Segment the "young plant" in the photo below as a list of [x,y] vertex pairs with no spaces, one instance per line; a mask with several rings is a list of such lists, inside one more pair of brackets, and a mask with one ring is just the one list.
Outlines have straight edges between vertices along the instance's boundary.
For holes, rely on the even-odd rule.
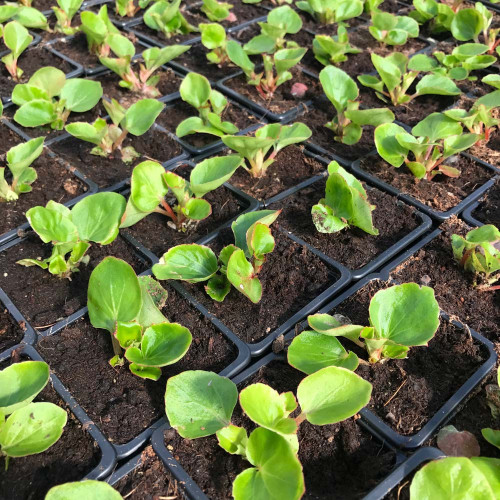
[[235,134],[240,130],[233,124],[226,121],[222,121],[222,115],[228,104],[227,100],[224,95],[217,91],[212,89],[207,78],[199,74],[190,72],[183,80],[180,86],[180,94],[182,99],[198,110],[199,116],[188,117],[177,126],[176,133],[177,137],[183,137],[190,134],[203,133],[222,137],[227,134]]
[[242,69],[246,76],[248,84],[255,86],[257,91],[262,98],[267,101],[272,99],[277,88],[284,83],[292,78],[292,74],[289,70],[298,64],[305,54],[308,49],[297,47],[298,48],[281,49],[272,54],[262,54],[263,62],[263,72],[256,73],[255,69],[255,65],[250,59],[244,49],[235,41],[232,40],[227,42],[227,53],[229,58],[234,64]]
[[[258,426],[248,435],[246,429],[232,424],[231,420],[238,397],[237,386],[231,381],[212,372],[198,371],[186,371],[167,380],[165,404],[168,421],[183,438],[194,439],[216,434],[220,446],[229,453],[240,455],[252,465],[237,476],[233,483],[232,493],[235,500],[262,499],[276,499],[299,500],[305,492],[304,480],[301,463],[298,458],[299,444],[297,434],[299,426],[306,420],[313,425],[326,425],[340,422],[354,416],[370,401],[372,388],[371,384],[349,370],[332,366],[323,369],[303,379],[297,387],[296,396],[291,391],[281,394],[266,384],[258,383],[247,386],[238,395],[243,413]],[[300,412],[296,418],[289,417],[300,406]]]
[[189,23],[182,14],[179,9],[181,0],[174,0],[170,2],[166,0],[158,0],[149,7],[144,14],[143,18],[144,22],[150,29],[161,32],[167,39],[175,35],[184,35],[197,30]]
[[348,54],[358,54],[362,52],[361,50],[349,44],[349,38],[347,30],[344,26],[339,25],[337,29],[337,35],[333,37],[326,35],[316,35],[313,41],[313,51],[316,58],[319,62],[325,66],[331,65],[337,65],[348,60]]
[[[241,163],[241,159],[236,155],[231,156],[215,157],[207,159],[197,164],[191,172],[189,182],[182,177],[171,171],[165,171],[164,167],[158,163],[150,161],[142,162],[134,168],[131,178],[131,192],[121,227],[129,227],[154,212],[164,215],[170,219],[176,230],[186,232],[193,223],[206,219],[212,212],[212,208],[209,202],[203,199],[206,194],[216,189],[229,180],[232,175]],[[171,189],[177,203],[172,208],[165,198]]]
[[161,377],[161,367],[170,365],[181,359],[189,349],[192,339],[191,331],[177,323],[171,323],[161,312],[168,298],[168,294],[159,283],[149,276],[137,276],[132,267],[124,261],[113,257],[107,257],[92,271],[88,288],[88,314],[93,327],[108,330],[111,336],[115,356],[109,361],[112,366],[125,364],[122,356],[130,363],[129,368],[132,373],[142,378],[157,380]]
[[106,3],[100,9],[97,14],[90,11],[85,11],[80,14],[81,22],[81,30],[85,33],[89,50],[91,53],[99,57],[106,57],[109,55],[110,49],[108,42],[109,36],[115,34],[117,35],[121,33],[112,23],[109,18]]
[[60,32],[66,35],[72,35],[79,31],[79,28],[72,27],[71,24],[73,18],[80,8],[84,0],[57,0],[58,6],[51,7],[57,19],[54,29],[55,32]]
[[135,48],[133,43],[127,38],[121,35],[113,34],[108,37],[108,44],[114,54],[118,56],[117,58],[107,57],[100,57],[99,59],[102,64],[110,69],[121,78],[119,86],[144,95],[148,97],[159,97],[161,95],[157,88],[160,79],[160,75],[153,75],[159,68],[180,55],[190,49],[190,45],[171,45],[163,48],[155,47],[150,48],[143,51],[142,56],[144,63],[139,63],[139,70],[137,73],[132,67],[132,59],[135,55]]
[[275,241],[271,233],[270,226],[279,215],[280,211],[262,210],[241,215],[231,226],[235,237],[235,244],[228,245],[221,251],[218,259],[210,247],[194,244],[179,245],[172,248],[160,258],[160,263],[153,266],[153,274],[160,280],[176,279],[193,283],[208,281],[205,289],[208,295],[217,302],[222,302],[230,291],[232,285],[254,303],[258,303],[262,296],[262,284],[257,276],[266,260],[266,255],[274,251]]
[[[404,163],[417,179],[425,178],[431,181],[438,173],[450,177],[460,177],[460,171],[454,167],[444,164],[447,159],[469,148],[476,143],[480,136],[472,133],[463,133],[462,124],[442,113],[433,113],[413,127],[411,134],[397,124],[384,124],[377,127],[375,131],[375,142],[378,153],[386,161],[397,169]],[[409,158],[411,153],[414,158]]]
[[379,11],[371,14],[371,24],[369,27],[369,32],[378,42],[389,45],[403,45],[407,43],[408,38],[416,38],[419,34],[419,25],[413,18],[406,16],[399,16],[386,12]]
[[201,7],[201,10],[206,16],[210,21],[216,22],[220,22],[226,20],[237,21],[234,15],[231,11],[233,5],[229,3],[223,2],[219,2],[216,0],[203,0],[203,3]]
[[378,73],[379,77],[371,75],[359,75],[358,79],[362,85],[374,89],[378,98],[385,102],[390,100],[394,106],[405,104],[419,96],[432,94],[452,96],[461,94],[461,91],[451,79],[445,76],[434,74],[425,75],[417,84],[415,93],[408,96],[407,91],[421,71],[428,71],[427,65],[422,63],[420,58],[413,58],[409,60],[403,53],[395,52],[384,58],[372,52],[371,57],[372,62]]
[[371,212],[376,208],[369,203],[366,191],[361,183],[354,176],[350,174],[335,161],[328,165],[328,172],[329,176],[326,185],[325,198],[321,199],[318,204],[313,206],[311,212],[313,221],[317,230],[322,233],[332,233],[340,231],[350,225],[355,226],[372,235],[378,235],[379,231],[374,227]]
[[296,6],[300,9],[306,12],[317,22],[323,24],[327,24],[340,23],[359,16],[363,13],[364,6],[363,1],[359,0],[301,0],[296,2]]
[[10,459],[41,453],[49,448],[57,442],[61,436],[67,421],[67,414],[65,410],[54,404],[46,402],[32,403],[33,399],[42,391],[49,381],[49,367],[45,362],[37,361],[26,361],[15,363],[0,371],[0,456],[5,457],[5,470],[8,469]]
[[83,498],[89,499],[93,498],[101,500],[124,500],[120,493],[111,486],[105,482],[96,480],[83,480],[85,481],[80,481],[62,484],[52,487],[47,493],[44,500],[79,500]]
[[43,67],[36,71],[26,84],[16,84],[12,94],[12,102],[19,106],[14,115],[14,120],[24,127],[36,127],[48,125],[54,130],[62,130],[71,112],[82,113],[90,110],[97,104],[101,97],[103,92],[100,82],[79,78],[66,79],[66,75],[60,70],[54,67]]
[[[288,354],[290,364],[300,370],[310,374],[312,367],[321,368],[328,359],[330,364],[355,369],[358,362],[355,353],[347,353],[336,337],[344,337],[367,351],[370,363],[384,362],[388,359],[405,359],[411,346],[425,346],[433,337],[439,326],[439,307],[434,295],[433,289],[425,286],[421,287],[415,283],[406,283],[378,291],[371,299],[369,309],[370,326],[343,324],[335,317],[327,314],[316,314],[308,317],[308,324],[314,330],[305,332],[295,337]],[[339,353],[330,359],[330,353]],[[310,347],[304,349],[305,344]]]
[[14,81],[19,81],[24,72],[17,64],[18,59],[24,50],[29,46],[33,39],[26,28],[16,21],[11,21],[3,27],[3,34],[0,24],[0,33],[3,37],[4,44],[11,52],[1,58],[2,61],[5,65],[7,70]]
[[115,13],[122,17],[133,17],[142,9],[146,8],[152,0],[138,0],[138,5],[136,6],[133,0],[115,0]]
[[118,235],[120,223],[126,207],[126,201],[124,197],[114,192],[103,192],[88,196],[76,203],[71,210],[63,205],[52,200],[47,203],[46,207],[38,206],[30,209],[25,213],[32,228],[44,243],[51,243],[53,246],[51,256],[45,259],[24,259],[16,262],[26,267],[37,266],[48,271],[58,277],[71,279],[72,273],[78,272],[79,265],[88,263],[90,258],[86,253],[92,242],[107,245],[113,242]]
[[227,39],[225,30],[223,26],[217,23],[200,23],[198,27],[201,33],[201,44],[210,51],[206,56],[208,61],[221,67],[229,62],[229,59],[226,48],[227,44]]
[[346,73],[342,70],[333,66],[326,66],[320,73],[319,77],[324,91],[327,97],[335,108],[337,113],[335,117],[324,126],[333,131],[335,140],[350,145],[357,143],[360,139],[362,135],[362,127],[367,125],[376,126],[384,123],[393,122],[395,118],[393,112],[386,108],[379,108],[359,110],[359,103],[357,99],[359,95],[359,90],[354,80]]
[[13,147],[5,153],[6,165],[9,169],[12,176],[12,181],[10,186],[5,179],[5,166],[0,167],[0,202],[8,202],[17,200],[20,194],[30,192],[32,189],[31,184],[33,184],[37,178],[37,174],[34,168],[30,166],[40,155],[43,149],[44,137],[39,137]]
[[66,126],[66,131],[78,139],[92,143],[96,146],[91,150],[91,154],[105,157],[109,157],[118,150],[121,154],[122,160],[126,164],[141,156],[132,146],[123,147],[123,142],[129,133],[135,136],[140,136],[146,133],[152,126],[165,105],[154,99],[141,99],[126,109],[113,99],[111,103],[104,100],[102,102],[111,119],[112,124],[108,124],[104,118],[98,118],[92,125],[85,122],[74,122]]
[[451,24],[455,16],[455,13],[452,7],[445,3],[440,2],[436,0],[413,0],[413,5],[416,9],[410,12],[409,16],[416,20],[419,24],[430,23],[430,31],[433,33],[441,33],[451,31]]
[[312,132],[305,124],[298,122],[291,125],[282,125],[278,123],[266,125],[256,130],[255,137],[249,136],[225,136],[221,138],[224,144],[238,153],[242,159],[247,161],[242,165],[253,177],[258,178],[263,177],[269,167],[275,160],[278,153],[287,146],[305,141],[311,136]]
[[500,289],[500,285],[496,286],[490,286],[500,278],[500,231],[493,225],[489,224],[469,231],[465,237],[453,234],[451,240],[454,258],[465,270],[473,273],[477,276],[481,277],[482,284],[478,289],[487,290],[496,290]]

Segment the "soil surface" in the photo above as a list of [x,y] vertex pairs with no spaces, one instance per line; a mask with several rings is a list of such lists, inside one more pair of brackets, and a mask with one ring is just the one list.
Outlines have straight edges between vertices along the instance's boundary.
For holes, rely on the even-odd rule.
[[[233,288],[222,303],[213,301],[205,292],[203,284],[185,284],[187,290],[213,314],[245,342],[253,343],[262,339],[281,325],[294,314],[304,307],[338,279],[338,275],[324,264],[321,260],[304,247],[297,244],[275,229],[273,233],[276,243],[274,251],[269,255],[258,276],[262,284],[263,292],[261,301],[255,305],[245,296]],[[208,245],[218,254],[223,247],[234,242],[234,237],[231,229],[224,229],[216,240]]]
[[[333,490],[336,499],[350,500],[361,498],[380,482],[392,469],[395,463],[395,453],[388,449],[355,422],[353,417],[341,423],[315,427],[305,420],[298,429],[299,449],[299,459],[303,466],[306,492],[303,498],[309,500],[332,498]],[[219,446],[215,436],[191,440],[181,438],[174,429],[165,432],[165,443],[175,458],[210,498],[221,500],[232,499],[231,486],[236,476],[251,465],[238,455],[230,455]],[[295,393],[298,385],[305,375],[292,368],[283,362],[273,361],[239,386],[240,390],[251,383],[264,383],[281,392],[291,391]],[[237,405],[231,420],[233,424],[243,426],[250,432],[256,425],[248,419]]]
[[0,353],[21,342],[24,336],[23,328],[18,324],[4,307],[0,301]]
[[0,286],[10,298],[33,327],[42,330],[77,311],[86,305],[88,281],[93,270],[103,258],[110,255],[125,260],[139,273],[147,269],[147,264],[139,259],[128,244],[119,236],[111,245],[103,246],[93,243],[87,254],[91,257],[88,265],[81,265],[79,273],[74,273],[71,280],[59,278],[36,266],[28,268],[15,263],[20,259],[31,258],[46,258],[50,256],[52,245],[43,243],[35,233],[30,231],[24,240],[0,253],[0,268],[2,272],[0,276]]
[[150,130],[143,135],[138,137],[130,135],[124,140],[123,147],[132,146],[142,155],[131,163],[127,164],[120,160],[120,153],[113,157],[107,158],[89,153],[94,148],[93,144],[70,137],[59,142],[52,144],[50,148],[95,182],[102,188],[109,187],[119,182],[129,178],[134,166],[146,160],[153,160],[161,163],[169,161],[182,154],[182,150],[176,141],[153,126]]
[[[52,447],[42,453],[25,457],[10,459],[8,471],[4,471],[3,460],[0,470],[0,500],[43,500],[48,490],[55,485],[80,480],[96,466],[100,459],[100,451],[95,442],[74,416],[49,383],[35,399],[35,402],[49,402],[57,405],[66,410],[68,414],[68,420],[61,437]],[[4,368],[10,363],[4,363],[0,368]]]
[[268,168],[264,176],[260,178],[255,178],[243,168],[239,168],[231,178],[230,183],[250,195],[260,200],[266,200],[286,190],[299,184],[305,180],[324,171],[327,167],[305,154],[302,147],[295,145],[291,145],[281,150],[276,157],[276,160]]
[[409,207],[398,202],[396,198],[373,188],[367,191],[369,202],[377,207],[372,213],[374,226],[380,231],[378,236],[369,235],[360,229],[353,226],[340,232],[329,234],[317,232],[311,217],[311,207],[315,204],[324,196],[326,180],[321,180],[270,206],[271,209],[282,209],[283,211],[276,224],[291,232],[336,261],[351,269],[359,269],[400,240],[418,226],[420,222],[415,215],[415,209]]
[[368,157],[361,161],[360,168],[368,173],[398,189],[401,193],[408,194],[437,211],[446,211],[454,207],[490,179],[494,173],[473,160],[461,155],[449,158],[445,163],[460,170],[460,177],[452,178],[439,174],[431,181],[416,179],[406,166],[396,169],[376,155]]
[[[67,327],[58,334],[41,339],[37,348],[64,384],[109,439],[116,444],[122,444],[131,440],[164,415],[164,401],[165,383],[168,378],[188,369],[219,372],[230,364],[237,356],[236,348],[203,316],[174,290],[168,287],[169,296],[166,305],[162,311],[169,321],[180,323],[191,331],[193,341],[186,355],[178,362],[162,369],[162,378],[156,382],[135,376],[130,372],[126,362],[122,367],[110,367],[109,361],[114,355],[111,343],[110,334],[105,330],[93,328],[86,316]],[[92,360],[93,369],[89,370],[88,360]]]
[[[33,162],[32,167],[36,170],[38,177],[32,186],[33,190],[28,193],[21,194],[17,201],[2,204],[2,216],[0,219],[0,234],[7,232],[27,222],[25,214],[27,210],[35,206],[45,206],[48,201],[53,200],[59,203],[65,203],[85,193],[89,188],[75,176],[58,160],[50,157],[45,151],[38,159]],[[9,172],[6,177],[7,182],[12,182]]]
[[500,180],[498,180],[495,185],[487,193],[483,200],[478,207],[472,214],[477,220],[486,224],[493,224],[498,227],[500,227]]

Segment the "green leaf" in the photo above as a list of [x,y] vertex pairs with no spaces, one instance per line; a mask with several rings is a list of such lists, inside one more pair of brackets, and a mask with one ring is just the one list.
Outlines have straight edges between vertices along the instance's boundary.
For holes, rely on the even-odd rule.
[[73,78],[67,80],[60,94],[60,99],[65,101],[65,108],[74,112],[85,112],[90,110],[98,103],[102,96],[103,90],[100,82],[78,78]]
[[64,72],[54,67],[47,66],[49,67],[43,67],[37,70],[30,78],[28,82],[29,85],[44,90],[47,94],[49,98],[51,98],[59,95],[66,83],[66,76]]
[[212,372],[198,371],[186,371],[176,376],[169,378],[167,382],[165,397],[166,413],[171,426],[175,428],[182,437],[191,439],[208,436],[229,425],[232,414],[238,398],[238,392],[235,384],[230,380]]
[[204,160],[196,165],[192,171],[190,177],[190,187],[195,196],[200,198],[206,195],[207,193],[216,189],[229,180],[238,167],[242,164],[242,159],[237,155],[228,155],[230,156],[214,157]]
[[124,498],[106,482],[94,480],[86,480],[76,482],[68,483],[52,487],[45,496],[45,500],[77,500],[81,499],[90,500],[121,500]]
[[432,113],[425,118],[412,128],[412,135],[428,138],[427,139],[432,142],[451,136],[462,134],[462,127],[460,123],[453,119],[442,113]]
[[155,210],[158,206],[161,200],[165,197],[168,192],[168,187],[164,181],[165,168],[160,164],[153,161],[144,161],[137,165],[132,172],[131,181],[131,190],[130,199],[138,210],[144,212],[149,213]]
[[28,167],[39,157],[43,150],[44,137],[39,137],[13,147],[8,150],[6,156],[8,166],[15,178],[19,177],[24,169]]
[[491,428],[484,428],[481,430],[482,436],[483,434],[484,439],[494,446],[500,449],[500,430],[495,430]]
[[17,59],[22,52],[29,46],[33,39],[26,28],[16,21],[11,21],[3,27],[3,34],[4,44],[11,50],[14,58]]
[[160,283],[150,276],[139,276],[138,278],[141,289],[142,301],[142,306],[137,320],[142,327],[146,328],[154,324],[166,322],[167,320],[161,311],[165,305],[168,298],[168,292],[162,287]]
[[142,328],[140,324],[135,322],[131,322],[127,323],[117,322],[116,330],[114,334],[116,338],[119,342],[121,347],[125,349],[129,347],[134,343],[140,343],[142,336]]
[[385,58],[376,54],[377,53],[372,53],[371,56],[372,62],[378,73],[381,79],[389,91],[393,91],[401,83],[402,73],[398,65],[389,57]]
[[14,120],[22,126],[31,128],[49,124],[57,119],[57,115],[54,104],[51,102],[39,99],[35,99],[24,104],[14,113]]
[[258,210],[260,211],[251,212],[241,215],[233,222],[231,226],[235,239],[235,245],[239,248],[243,250],[246,256],[251,257],[247,242],[247,234],[250,228],[255,224],[259,222],[268,226],[272,224],[276,220],[280,213],[278,210]]
[[337,113],[342,113],[347,107],[348,101],[354,101],[358,98],[359,91],[357,86],[353,79],[346,73],[342,70],[334,66],[327,66],[320,72],[319,76],[324,92],[337,111]]
[[179,89],[181,98],[186,102],[197,109],[205,105],[210,98],[211,88],[210,84],[207,78],[200,74],[191,72],[183,80]]
[[217,431],[216,435],[220,446],[229,453],[242,455],[244,458],[246,455],[246,448],[248,440],[247,433],[245,429],[234,425],[230,425]]
[[244,251],[239,249],[234,251],[229,260],[227,268],[227,278],[236,289],[250,299],[254,303],[258,303],[262,296],[262,286],[259,280],[255,275],[253,266],[246,259]]
[[393,123],[387,123],[378,126],[375,131],[374,137],[377,150],[380,156],[386,161],[396,168],[400,167],[403,163],[408,154],[408,149],[401,146],[396,138],[396,135],[407,132],[400,126]]
[[69,217],[63,215],[59,212],[50,208],[54,205],[48,202],[47,207],[36,206],[30,209],[26,212],[26,216],[31,226],[44,243],[55,242],[65,242],[76,241],[78,237],[77,229]]
[[215,301],[222,302],[231,290],[231,284],[225,275],[216,274],[209,279],[207,284],[205,288],[206,293]]
[[483,28],[483,18],[477,9],[472,8],[466,8],[458,11],[453,18],[451,25],[451,31],[454,38],[460,41],[466,41],[477,38]]
[[131,105],[126,112],[122,126],[130,133],[135,136],[140,136],[147,132],[154,123],[156,119],[165,106],[165,104],[153,99],[143,99]]
[[418,95],[426,95],[430,94],[435,95],[447,95],[449,96],[458,95],[462,93],[455,83],[449,78],[445,76],[434,74],[430,74],[425,76],[417,83],[416,90]]

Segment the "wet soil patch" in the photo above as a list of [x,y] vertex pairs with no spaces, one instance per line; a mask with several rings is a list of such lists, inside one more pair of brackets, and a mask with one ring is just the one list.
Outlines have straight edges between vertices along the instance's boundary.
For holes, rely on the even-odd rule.
[[24,332],[20,325],[12,318],[7,309],[6,310],[0,301],[0,353],[21,342],[24,336]]
[[486,224],[493,224],[498,227],[500,227],[500,180],[498,180],[494,186],[488,191],[484,199],[472,214],[477,220]]

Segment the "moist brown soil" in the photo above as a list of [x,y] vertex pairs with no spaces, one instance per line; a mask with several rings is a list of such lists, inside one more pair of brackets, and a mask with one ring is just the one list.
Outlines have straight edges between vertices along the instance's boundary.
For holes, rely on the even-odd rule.
[[[124,230],[131,235],[156,255],[160,256],[173,246],[188,243],[192,243],[207,235],[224,223],[235,217],[248,207],[238,200],[229,189],[223,186],[216,190],[206,194],[204,198],[212,205],[212,214],[206,219],[194,224],[184,233],[167,226],[168,218],[161,214],[155,213],[151,214],[133,226]],[[189,167],[181,167],[174,170],[188,179],[189,173]],[[172,207],[176,204],[175,199],[166,198]]]
[[49,402],[57,405],[66,410],[68,414],[68,420],[61,437],[54,445],[44,452],[38,454],[20,458],[14,458],[10,460],[8,471],[4,471],[3,462],[0,471],[0,500],[43,500],[48,490],[55,485],[80,480],[96,466],[100,459],[100,451],[93,439],[74,416],[49,383],[40,394],[36,397],[35,402]]
[[[258,276],[262,284],[263,291],[261,301],[255,305],[245,296],[233,288],[222,303],[213,301],[205,292],[203,284],[186,285],[186,289],[213,314],[245,342],[254,343],[264,338],[314,299],[329,286],[339,279],[335,272],[327,267],[321,260],[304,247],[295,243],[280,232],[273,230],[276,243],[274,251],[269,255]],[[223,247],[234,242],[234,235],[230,229],[224,229],[216,240],[208,245],[218,254]]]
[[418,181],[405,165],[397,169],[393,167],[377,156],[370,156],[361,161],[360,167],[366,172],[398,189],[401,193],[408,194],[435,210],[444,211],[451,209],[491,178],[493,173],[471,159],[460,155],[447,160],[446,164],[459,169],[462,174],[457,178],[452,178],[439,174],[431,182],[425,179]]
[[[331,425],[313,426],[305,420],[298,429],[299,447],[299,459],[302,464],[304,473],[306,492],[303,498],[309,500],[332,498],[349,500],[361,498],[380,482],[392,469],[395,463],[395,453],[384,446],[369,433],[356,424],[355,419],[351,418],[343,422]],[[218,444],[215,436],[191,440],[182,438],[172,429],[165,432],[165,444],[177,460],[209,498],[224,500],[232,498],[231,491],[232,483],[237,475],[251,465],[240,456],[227,454]],[[295,393],[298,385],[305,375],[282,362],[274,361],[259,370],[256,374],[239,387],[240,390],[251,383],[264,383],[281,392],[291,391]],[[233,424],[245,427],[249,432],[256,427],[242,412],[238,404],[231,420]]]
[[498,180],[495,185],[487,193],[484,199],[472,214],[476,219],[486,224],[493,224],[498,227],[500,227],[500,180]]
[[[45,206],[48,201],[53,200],[59,203],[65,203],[74,198],[86,192],[88,188],[76,177],[59,160],[49,157],[48,153],[44,153],[31,165],[37,172],[38,178],[32,186],[33,190],[28,193],[21,194],[17,201],[2,204],[2,216],[0,219],[0,235],[25,223],[26,219],[25,213],[29,209],[35,206]],[[6,178],[7,182],[10,182],[10,174]]]
[[[187,103],[181,100],[176,100],[172,106],[168,106],[159,116],[156,122],[174,134],[178,125],[184,120],[192,116],[198,116],[197,110]],[[236,104],[229,102],[221,117],[224,121],[228,121],[237,126],[239,130],[243,130],[255,124],[259,123],[258,119],[247,111]],[[221,139],[214,135],[197,133],[182,137],[182,141],[189,143],[192,147],[198,148],[202,148],[219,141]]]
[[295,145],[291,145],[281,150],[276,157],[276,161],[267,169],[264,177],[260,178],[255,178],[243,168],[238,169],[232,177],[230,183],[250,195],[260,200],[266,200],[280,193],[325,170],[325,166],[318,162],[312,158],[305,155],[302,148]]
[[19,56],[18,65],[24,72],[19,82],[14,81],[3,64],[0,67],[0,82],[1,96],[5,98],[10,98],[13,89],[17,83],[26,83],[35,72],[42,67],[51,66],[58,68],[67,74],[74,69],[67,62],[53,54],[41,46],[35,46],[28,49]]
[[500,339],[498,329],[500,322],[500,292],[480,292],[473,286],[474,278],[473,274],[466,272],[454,261],[450,241],[452,234],[458,234],[464,237],[471,228],[454,216],[452,219],[442,224],[440,229],[444,232],[426,245],[413,256],[391,273],[391,277],[400,282],[408,282],[412,281],[428,285],[434,289],[437,300],[442,310],[454,316],[491,340],[497,343]]
[[54,0],[34,0],[32,4],[32,6],[40,11],[44,11],[49,10],[54,6],[57,6],[57,2]]
[[326,180],[321,180],[270,206],[271,209],[282,209],[283,211],[276,224],[291,232],[336,261],[351,269],[359,269],[400,240],[419,225],[414,209],[400,203],[393,197],[374,188],[367,191],[369,202],[377,207],[372,213],[374,226],[379,230],[379,236],[372,236],[353,226],[340,232],[331,234],[319,233],[314,226],[311,215],[311,208],[324,195]]
[[21,342],[24,336],[23,328],[12,318],[7,309],[4,309],[3,304],[0,302],[0,353]]
[[0,120],[0,142],[5,152],[11,148],[25,141],[16,133],[8,127],[5,123]]
[[135,165],[147,159],[157,161],[162,163],[170,160],[180,155],[182,150],[176,141],[153,126],[150,130],[140,137],[128,136],[125,140],[123,146],[133,146],[141,156],[128,165],[121,160],[120,154],[109,158],[106,158],[89,153],[95,145],[73,138],[65,139],[50,146],[51,149],[98,184],[102,189],[129,178]]
[[121,495],[129,500],[150,500],[158,498],[182,498],[178,495],[176,482],[170,480],[168,472],[160,459],[155,453],[152,447],[148,446],[141,454],[141,464],[114,485],[113,486]]
[[[252,4],[244,4],[240,2],[232,2],[233,7],[230,11],[236,18],[236,20],[232,22],[225,20],[219,22],[224,26],[226,30],[257,18],[259,18],[267,15],[268,11],[260,6]],[[193,6],[186,9],[186,13],[190,15],[190,23],[196,26],[201,23],[213,22],[217,22],[219,21],[210,21],[204,12],[202,12],[199,6]]]
[[[175,364],[162,368],[162,378],[156,382],[135,376],[129,370],[127,361],[123,367],[110,367],[109,360],[114,356],[109,333],[105,330],[93,328],[86,316],[67,327],[58,334],[43,338],[38,344],[37,348],[63,383],[102,431],[113,443],[122,444],[134,438],[164,414],[164,396],[166,379],[185,370],[207,370],[219,372],[230,364],[238,356],[235,347],[203,316],[174,290],[168,287],[169,296],[166,305],[162,311],[169,321],[180,323],[191,331],[193,341],[186,355]],[[90,361],[93,369],[88,370]]]
[[[271,112],[279,114],[284,113],[299,106],[322,92],[319,81],[311,78],[305,74],[296,66],[290,70],[293,76],[292,79],[279,86],[274,93],[273,98],[264,100],[257,92],[256,87],[247,83],[246,78],[243,74],[225,81],[224,85],[234,91],[238,92],[239,94]],[[302,98],[297,98],[291,95],[291,88],[296,83],[303,83],[309,88]]]
[[92,271],[100,262],[104,258],[111,255],[124,260],[132,266],[138,274],[148,268],[133,252],[127,243],[119,236],[111,245],[103,246],[93,243],[87,254],[91,257],[88,265],[80,265],[80,272],[72,274],[72,280],[61,279],[38,267],[25,267],[15,263],[19,260],[27,258],[46,258],[50,256],[52,245],[48,244],[43,244],[36,234],[30,231],[24,240],[0,253],[0,268],[3,272],[0,276],[0,286],[10,298],[33,327],[43,329],[70,315],[86,305],[88,280]]

